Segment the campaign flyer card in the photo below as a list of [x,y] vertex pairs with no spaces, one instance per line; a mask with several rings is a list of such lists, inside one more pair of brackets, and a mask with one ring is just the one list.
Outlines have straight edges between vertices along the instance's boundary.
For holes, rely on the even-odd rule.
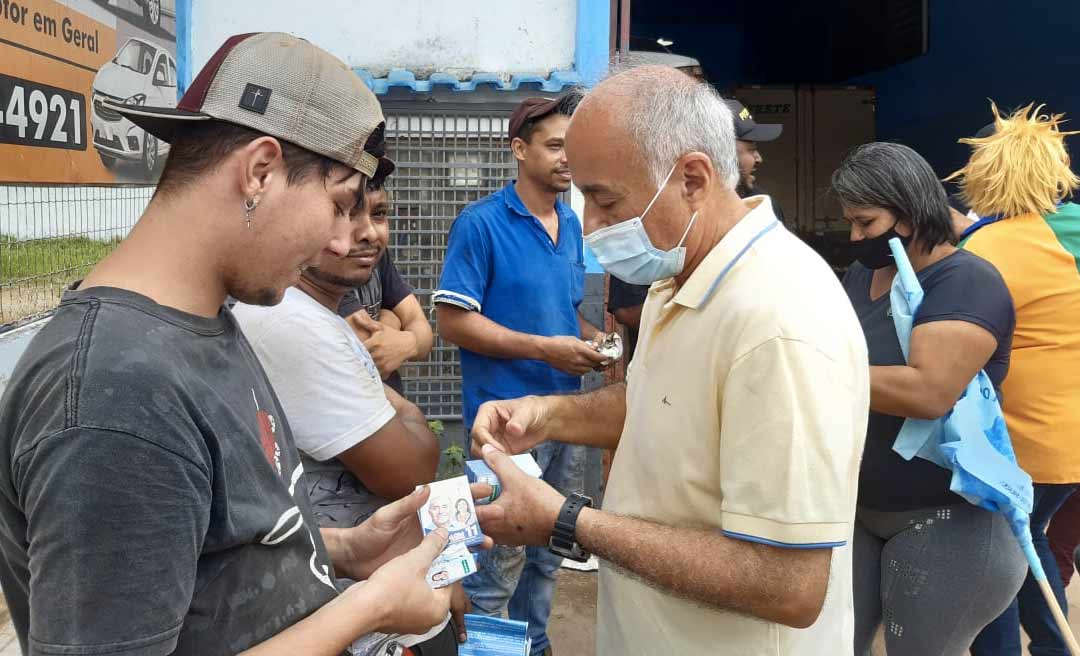
[[476,572],[477,568],[474,556],[465,545],[460,543],[447,547],[433,562],[427,573],[428,584],[433,588],[440,588],[448,586]]
[[441,527],[446,529],[449,533],[448,545],[478,546],[484,541],[476,515],[475,507],[467,476],[461,476],[428,484],[431,490],[429,499],[418,511],[420,522],[425,535]]

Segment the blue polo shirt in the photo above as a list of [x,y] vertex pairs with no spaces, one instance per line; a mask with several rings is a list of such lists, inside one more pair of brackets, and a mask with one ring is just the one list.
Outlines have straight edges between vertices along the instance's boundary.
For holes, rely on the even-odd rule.
[[[557,200],[555,208],[559,218],[558,243],[553,243],[540,221],[527,210],[511,181],[504,189],[467,206],[456,219],[451,229],[439,288],[433,295],[433,302],[451,304],[476,312],[505,327],[518,332],[544,336],[581,335],[576,313],[583,297],[585,272],[581,224],[573,210]],[[464,424],[470,429],[480,404],[489,400],[518,398],[525,395],[575,392],[580,389],[580,378],[562,372],[541,361],[492,358],[461,348],[461,360]]]

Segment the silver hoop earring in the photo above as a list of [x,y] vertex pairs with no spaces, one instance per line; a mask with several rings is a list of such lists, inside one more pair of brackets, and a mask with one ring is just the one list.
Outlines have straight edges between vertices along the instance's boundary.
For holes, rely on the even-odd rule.
[[246,226],[249,230],[252,224],[251,221],[251,215],[258,204],[258,198],[253,198],[251,199],[245,199],[244,203],[245,213],[245,220]]

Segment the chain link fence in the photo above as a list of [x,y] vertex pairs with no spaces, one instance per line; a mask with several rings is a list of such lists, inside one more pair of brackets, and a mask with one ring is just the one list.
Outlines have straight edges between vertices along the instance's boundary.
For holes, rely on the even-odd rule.
[[0,326],[16,323],[41,315],[55,308],[64,289],[82,277],[124,237],[144,210],[155,188],[151,186],[42,186],[0,185]]

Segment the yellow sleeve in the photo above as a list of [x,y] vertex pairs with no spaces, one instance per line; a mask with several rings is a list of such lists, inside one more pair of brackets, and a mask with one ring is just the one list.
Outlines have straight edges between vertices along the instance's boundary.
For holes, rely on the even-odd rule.
[[799,340],[776,337],[758,346],[735,362],[724,384],[721,402],[721,471],[723,491],[721,526],[728,537],[793,548],[824,548],[844,545],[852,532],[859,468],[865,436],[867,390],[859,390],[867,375],[852,370],[860,364],[835,362],[812,344]]

